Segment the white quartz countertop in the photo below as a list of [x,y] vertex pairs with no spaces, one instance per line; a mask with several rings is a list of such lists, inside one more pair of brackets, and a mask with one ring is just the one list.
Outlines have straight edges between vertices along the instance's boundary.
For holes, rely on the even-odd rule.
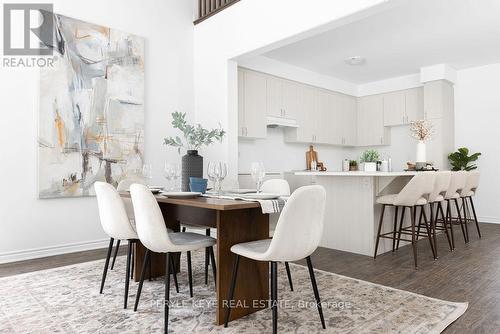
[[419,172],[412,171],[404,172],[406,171],[398,172],[372,172],[356,171],[346,172],[324,171],[325,172],[319,171],[296,171],[293,175],[302,176],[339,176],[362,177],[387,177],[410,176],[414,176]]

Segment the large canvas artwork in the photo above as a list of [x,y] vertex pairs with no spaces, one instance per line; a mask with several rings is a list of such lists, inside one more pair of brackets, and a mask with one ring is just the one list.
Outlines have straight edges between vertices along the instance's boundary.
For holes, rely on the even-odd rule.
[[106,181],[115,185],[129,174],[136,173],[142,166],[144,131],[144,38],[60,15],[53,14],[54,24],[54,38],[53,45],[46,45],[54,49],[55,60],[52,68],[41,69],[39,123],[38,130],[39,198],[87,196],[93,195],[93,184],[97,181]]

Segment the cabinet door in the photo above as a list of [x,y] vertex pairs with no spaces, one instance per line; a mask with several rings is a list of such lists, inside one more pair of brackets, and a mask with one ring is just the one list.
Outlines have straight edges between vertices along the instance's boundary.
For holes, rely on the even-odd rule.
[[300,142],[304,142],[311,143],[315,142],[315,133],[314,129],[316,125],[315,119],[313,116],[317,108],[317,95],[316,97],[317,92],[314,88],[306,86],[300,86],[298,93],[298,106],[296,116],[297,122],[299,126],[296,130],[296,141]]
[[326,116],[326,122],[323,123],[326,125],[326,130],[328,134],[328,143],[335,145],[342,145],[344,141],[344,120],[344,95],[337,93],[329,93],[329,111]]
[[382,95],[374,95],[360,98],[358,108],[358,146],[368,146],[381,145],[385,143],[384,141],[385,136],[383,107],[383,99]]
[[330,129],[333,122],[333,114],[331,108],[331,97],[329,93],[325,91],[321,90],[317,90],[316,95],[316,107],[314,113],[308,116],[312,118],[314,140],[316,142],[326,144],[330,143],[332,141],[332,137]]
[[423,88],[412,88],[414,89],[409,89],[405,91],[405,102],[406,118],[405,116],[406,122],[404,123],[408,124],[413,121],[423,118]]
[[286,80],[282,82],[282,108],[283,112],[282,116],[289,118],[295,118],[296,120],[298,109],[298,105],[299,91],[300,87],[297,83]]
[[262,75],[249,71],[245,71],[244,78],[244,118],[245,136],[252,138],[265,138],[267,134],[266,121],[267,90],[266,77]]
[[273,77],[268,77],[267,80],[267,115],[271,116],[282,117],[283,115],[283,80]]
[[405,91],[398,91],[389,93],[383,95],[383,116],[384,126],[395,126],[405,124]]
[[341,107],[342,123],[343,145],[351,146],[356,145],[357,139],[357,102],[355,97],[344,95],[342,98],[342,109]]

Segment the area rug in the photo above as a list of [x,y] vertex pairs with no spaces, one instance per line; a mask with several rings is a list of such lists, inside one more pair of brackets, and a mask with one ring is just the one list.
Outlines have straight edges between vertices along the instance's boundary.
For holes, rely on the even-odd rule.
[[[0,333],[163,333],[163,279],[145,281],[138,312],[132,310],[138,283],[131,282],[129,309],[123,310],[125,258],[119,257],[114,270],[109,272],[104,292],[101,296],[98,290],[104,261],[91,262],[14,276],[0,279]],[[317,270],[316,275],[322,300],[327,329],[321,329],[307,268],[297,265],[291,265],[295,292],[290,292],[283,265],[279,265],[279,332],[284,333],[439,333],[464,313],[468,303],[453,303]],[[204,285],[204,252],[193,253],[194,289],[194,298],[189,298],[185,265],[178,277],[181,290],[178,294],[171,288],[170,333],[271,333],[272,318],[269,310],[261,311],[231,323],[227,329],[215,325],[214,286],[212,279],[208,286]],[[184,256],[181,263],[185,264]]]

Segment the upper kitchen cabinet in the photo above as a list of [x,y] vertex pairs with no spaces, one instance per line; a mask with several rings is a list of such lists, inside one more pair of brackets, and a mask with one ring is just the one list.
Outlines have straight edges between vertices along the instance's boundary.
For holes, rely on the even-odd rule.
[[413,121],[424,118],[424,106],[423,87],[418,87],[420,88],[415,88],[409,89],[405,91],[405,101],[406,121],[406,125]]
[[444,80],[435,80],[437,81],[426,82],[424,86],[424,119],[437,119],[448,118],[448,116],[453,114],[454,92],[453,84]]
[[239,100],[238,102],[239,108],[238,112],[239,136],[247,138],[265,138],[267,134],[266,121],[267,97],[267,76],[251,71],[240,69],[238,72],[238,85],[239,83],[238,94]]
[[341,95],[341,104],[340,113],[341,117],[342,139],[342,144],[346,146],[355,146],[357,143],[357,100],[355,97],[347,95]]
[[390,142],[390,137],[389,128],[384,127],[384,102],[383,95],[372,95],[359,98],[358,102],[357,125],[357,146],[365,146],[388,145]]
[[267,75],[267,115],[271,116],[287,118],[295,118],[297,113],[298,103],[298,92],[300,87],[299,84],[286,80]]
[[423,117],[423,88],[413,88],[411,89],[397,91],[383,94],[383,102],[384,126],[395,126],[408,124],[413,121]]
[[318,105],[317,92],[315,88],[304,85],[299,85],[297,92],[297,104],[296,109],[292,117],[296,119],[299,128],[289,128],[285,129],[285,141],[290,142],[315,143],[317,140],[318,124],[316,112]]

